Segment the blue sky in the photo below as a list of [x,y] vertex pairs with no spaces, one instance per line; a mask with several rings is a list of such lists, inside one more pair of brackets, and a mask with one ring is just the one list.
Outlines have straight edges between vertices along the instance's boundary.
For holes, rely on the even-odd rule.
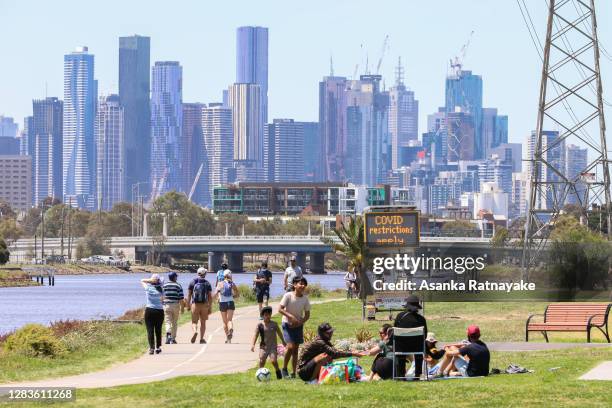
[[[185,102],[212,102],[220,100],[222,89],[235,80],[235,28],[242,25],[259,25],[269,27],[269,118],[318,119],[318,81],[329,72],[331,53],[336,75],[352,76],[356,65],[362,74],[368,54],[370,70],[374,70],[380,56],[384,37],[389,34],[389,45],[381,69],[388,86],[392,85],[394,68],[400,55],[405,66],[405,84],[414,90],[420,105],[419,133],[426,131],[426,117],[444,102],[444,80],[450,58],[458,53],[473,30],[474,34],[463,66],[484,78],[484,106],[498,108],[500,113],[509,115],[510,141],[521,141],[535,125],[541,64],[532,44],[515,0],[362,1],[358,0],[261,1],[116,1],[92,2],[67,0],[59,1],[0,0],[0,114],[15,117],[20,124],[25,116],[31,114],[31,100],[46,95],[63,97],[63,56],[79,45],[87,45],[94,56],[100,93],[117,92],[118,36],[139,34],[151,36],[151,60],[179,60],[184,70],[183,98]],[[612,30],[607,22],[612,19],[612,1],[598,1],[599,38],[612,52]],[[546,17],[544,0],[526,0],[539,33],[543,35]],[[612,63],[602,57],[604,91],[612,101],[612,85],[605,86]]]

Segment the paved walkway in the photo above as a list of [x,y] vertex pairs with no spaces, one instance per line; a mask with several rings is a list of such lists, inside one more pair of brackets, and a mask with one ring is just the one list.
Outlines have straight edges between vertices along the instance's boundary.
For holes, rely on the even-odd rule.
[[581,380],[603,380],[612,381],[612,361],[605,361],[600,364],[596,367],[587,373],[580,377]]

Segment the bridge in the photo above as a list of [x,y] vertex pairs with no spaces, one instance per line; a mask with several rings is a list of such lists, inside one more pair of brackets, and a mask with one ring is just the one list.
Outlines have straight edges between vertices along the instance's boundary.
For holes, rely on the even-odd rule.
[[[208,253],[210,269],[217,270],[226,255],[231,271],[243,271],[243,253],[295,253],[298,265],[309,268],[313,273],[324,272],[324,254],[333,252],[330,242],[339,242],[338,238],[329,236],[329,241],[321,236],[308,235],[304,236],[161,236],[113,237],[108,240],[108,245],[112,253],[121,251],[129,261],[139,260],[144,261],[148,254],[155,252],[173,255]],[[466,256],[470,254],[479,255],[491,249],[491,238],[457,237],[421,237],[419,252],[440,255],[456,255]],[[12,262],[29,262],[37,254],[41,254],[41,239],[21,239],[14,242],[9,248]],[[45,256],[62,254],[61,238],[45,238],[44,243]],[[64,239],[63,252],[67,254],[67,239]],[[73,241],[71,252],[74,256],[76,245]],[[310,262],[307,264],[307,256]]]

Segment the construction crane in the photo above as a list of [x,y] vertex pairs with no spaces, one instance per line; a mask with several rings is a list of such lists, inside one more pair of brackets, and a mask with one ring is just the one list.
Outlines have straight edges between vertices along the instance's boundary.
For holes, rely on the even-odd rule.
[[334,75],[333,60],[333,56],[334,55],[330,54],[330,76],[333,77]]
[[376,72],[377,76],[379,74],[383,59],[389,44],[389,35],[387,34],[384,39],[380,57],[376,68]]
[[161,178],[158,180],[154,180],[153,185],[151,196],[151,203],[152,203],[160,196],[163,189],[168,172],[168,168],[165,168]]
[[452,73],[458,73],[461,69],[463,65],[463,61],[466,55],[469,46],[473,37],[474,31],[472,30],[467,41],[461,48],[459,54],[450,60],[450,66]]
[[[202,173],[204,163],[201,163],[190,190],[188,197],[187,197],[190,202],[191,200],[196,188]],[[333,76],[333,69],[331,75]]]

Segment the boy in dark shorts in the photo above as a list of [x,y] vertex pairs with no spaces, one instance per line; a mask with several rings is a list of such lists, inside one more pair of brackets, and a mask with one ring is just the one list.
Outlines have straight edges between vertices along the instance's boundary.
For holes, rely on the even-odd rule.
[[272,281],[272,273],[268,269],[268,265],[266,261],[261,263],[261,267],[256,273],[254,278],[255,290],[256,297],[259,308],[260,314],[262,313],[262,307],[265,299],[265,305],[267,308],[270,294],[269,292]]
[[256,328],[252,343],[251,351],[255,352],[255,346],[258,336],[260,339],[259,364],[260,368],[264,367],[267,359],[269,358],[275,369],[277,379],[281,379],[282,375],[277,360],[277,336],[281,339],[282,343],[286,346],[281,330],[278,324],[271,320],[272,312],[272,308],[267,306],[262,309],[261,314],[263,321],[258,324]]
[[304,342],[303,333],[303,327],[305,323],[310,317],[310,304],[307,295],[304,293],[307,286],[307,280],[303,277],[295,277],[292,282],[292,291],[285,293],[280,303],[279,313],[283,315],[282,322],[283,337],[287,344],[287,348],[285,354],[283,364],[282,374],[284,378],[289,378],[288,369],[289,362],[292,360],[292,366],[293,370],[291,378],[295,378],[296,374],[299,346]]

